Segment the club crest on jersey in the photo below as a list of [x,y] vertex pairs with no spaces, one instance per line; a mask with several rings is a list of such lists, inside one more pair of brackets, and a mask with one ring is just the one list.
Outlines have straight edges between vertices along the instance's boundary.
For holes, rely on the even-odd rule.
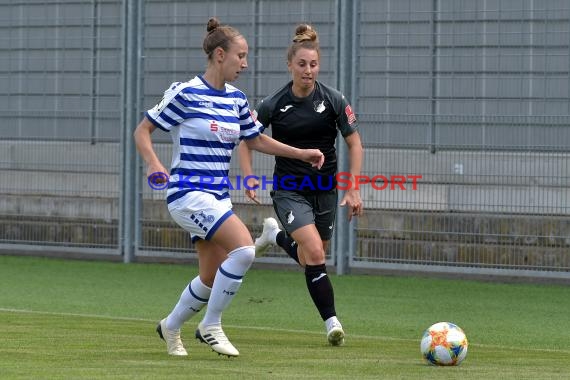
[[199,211],[195,218],[199,219],[202,223],[206,224],[210,224],[213,223],[215,219],[213,215],[206,215],[203,211]]
[[315,101],[314,104],[314,109],[317,113],[321,113],[326,110],[325,101],[323,100],[319,101]]
[[207,215],[202,211],[201,211],[196,215],[197,214],[192,214],[190,215],[190,219],[200,228],[205,232],[207,233],[209,229],[206,225],[210,225],[211,224],[215,221],[215,217],[212,215]]

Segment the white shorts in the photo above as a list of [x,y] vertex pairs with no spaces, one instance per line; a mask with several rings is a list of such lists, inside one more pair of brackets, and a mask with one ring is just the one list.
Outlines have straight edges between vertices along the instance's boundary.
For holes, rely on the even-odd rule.
[[200,191],[190,191],[183,197],[168,205],[169,211],[176,223],[191,234],[192,243],[199,239],[210,240],[213,235],[225,220],[233,214],[232,205],[230,198],[219,200],[212,194]]

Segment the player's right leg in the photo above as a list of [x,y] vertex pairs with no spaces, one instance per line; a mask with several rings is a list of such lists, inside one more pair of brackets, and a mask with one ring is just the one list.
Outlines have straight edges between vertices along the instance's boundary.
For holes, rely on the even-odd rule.
[[178,302],[168,316],[160,321],[156,328],[158,335],[166,342],[168,354],[176,356],[188,356],[180,337],[181,329],[183,324],[193,316],[199,312],[208,301],[211,290],[210,286],[205,285],[198,275],[182,291]]

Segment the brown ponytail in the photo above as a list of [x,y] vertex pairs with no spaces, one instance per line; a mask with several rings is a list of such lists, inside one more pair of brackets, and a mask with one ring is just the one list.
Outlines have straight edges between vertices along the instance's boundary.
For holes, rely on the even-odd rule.
[[210,60],[213,52],[217,47],[221,47],[224,51],[228,51],[231,40],[236,37],[242,34],[236,29],[227,25],[221,25],[218,19],[212,16],[207,23],[207,34],[203,42],[203,49]]

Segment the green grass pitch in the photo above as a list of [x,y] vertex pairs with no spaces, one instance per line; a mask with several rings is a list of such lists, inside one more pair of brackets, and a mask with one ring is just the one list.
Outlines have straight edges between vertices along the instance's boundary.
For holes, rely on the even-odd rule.
[[[0,379],[353,379],[570,379],[570,287],[561,285],[507,284],[414,277],[370,276],[361,275],[331,276],[335,289],[337,311],[346,331],[346,344],[340,348],[327,346],[323,324],[307,293],[301,271],[250,270],[239,293],[223,317],[225,332],[240,351],[240,357],[230,359],[216,354],[192,337],[201,314],[182,328],[182,338],[189,353],[188,357],[170,357],[154,330],[157,322],[168,313],[185,285],[196,273],[195,266],[166,264],[131,264],[77,261],[28,257],[0,256]],[[453,321],[465,330],[470,344],[466,360],[459,367],[434,367],[425,363],[419,354],[419,343],[424,329],[438,321]]]

